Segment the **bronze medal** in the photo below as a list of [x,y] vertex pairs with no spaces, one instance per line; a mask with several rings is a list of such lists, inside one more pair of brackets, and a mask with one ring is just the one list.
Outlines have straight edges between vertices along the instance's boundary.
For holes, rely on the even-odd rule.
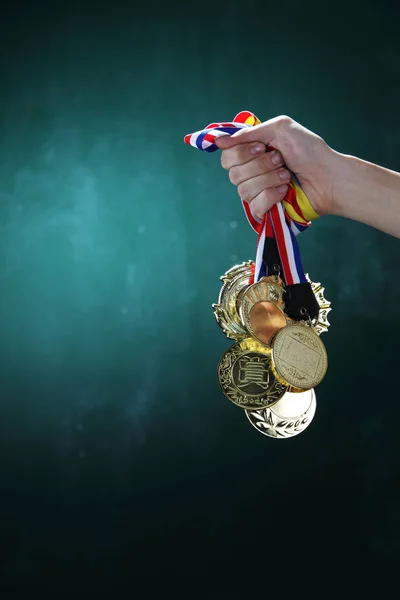
[[286,317],[282,310],[277,306],[271,302],[258,302],[251,309],[248,328],[250,333],[258,340],[262,343],[267,345],[270,344],[271,339],[276,332],[283,327],[286,326]]
[[276,331],[286,325],[286,318],[282,308],[284,308],[284,303],[283,299],[284,291],[282,282],[279,277],[272,276],[263,278],[245,289],[240,298],[239,313],[243,324],[250,335],[259,341],[264,344],[269,344],[272,337]]

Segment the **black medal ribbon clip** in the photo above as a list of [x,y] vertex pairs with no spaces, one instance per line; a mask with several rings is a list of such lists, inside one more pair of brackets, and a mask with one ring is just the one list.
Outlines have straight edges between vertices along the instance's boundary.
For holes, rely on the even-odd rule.
[[263,259],[267,269],[267,273],[280,276],[284,280],[285,286],[285,313],[292,319],[299,321],[304,319],[305,313],[311,321],[318,317],[320,308],[312,289],[311,284],[307,281],[291,285],[287,285],[285,279],[277,243],[275,237],[267,237],[264,242]]
[[285,303],[285,311],[289,317],[295,320],[303,320],[305,314],[312,321],[318,317],[320,308],[310,284],[308,281],[286,286]]

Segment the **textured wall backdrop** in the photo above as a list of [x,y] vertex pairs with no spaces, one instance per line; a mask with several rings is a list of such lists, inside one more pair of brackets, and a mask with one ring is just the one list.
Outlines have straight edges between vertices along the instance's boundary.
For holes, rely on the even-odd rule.
[[219,276],[234,264],[254,257],[256,240],[217,154],[207,155],[183,144],[183,136],[215,120],[230,120],[239,110],[252,110],[263,120],[286,113],[320,135],[336,149],[400,171],[398,147],[400,80],[397,10],[387,2],[286,3],[230,1],[136,6],[134,2],[82,2],[77,4],[63,2],[11,3],[0,11],[0,59],[0,569],[4,582],[77,579],[86,575],[207,575],[214,572],[230,578],[255,566],[270,590],[269,573],[309,578],[311,565],[316,577],[353,575],[361,588],[365,570],[373,565],[384,591],[390,572],[400,559],[398,396],[397,384],[400,288],[398,280],[399,241],[365,226],[331,216],[318,220],[300,239],[303,262],[312,280],[322,282],[332,306],[330,332],[324,336],[330,362],[327,376],[317,390],[318,409],[313,423],[301,436],[282,442],[266,438],[251,428],[243,414],[220,393],[216,378],[216,363],[229,344],[215,322],[211,307],[219,292]]

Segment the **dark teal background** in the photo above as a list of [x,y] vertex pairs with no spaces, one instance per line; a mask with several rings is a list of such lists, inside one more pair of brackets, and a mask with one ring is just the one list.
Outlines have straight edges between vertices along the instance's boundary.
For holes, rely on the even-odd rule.
[[300,436],[284,441],[267,439],[249,425],[243,413],[219,392],[215,365],[229,343],[216,324],[211,307],[219,292],[219,277],[234,264],[254,257],[256,240],[217,153],[208,155],[183,144],[183,136],[217,120],[231,120],[239,110],[252,110],[263,120],[286,113],[323,137],[333,148],[400,171],[398,146],[400,90],[398,15],[388,2],[338,3],[207,2],[136,5],[118,0],[112,3],[13,3],[3,9],[0,21],[0,394],[0,568],[3,583],[72,582],[142,576],[218,576],[247,579],[249,598],[255,585],[270,589],[274,581],[341,581],[349,575],[360,591],[379,578],[381,591],[387,589],[400,559],[400,469],[398,359],[400,285],[398,281],[399,241],[364,225],[329,216],[319,220],[299,239],[303,263],[312,280],[322,282],[332,306],[330,332],[323,337],[330,360],[328,374],[317,389],[318,411],[310,427]]

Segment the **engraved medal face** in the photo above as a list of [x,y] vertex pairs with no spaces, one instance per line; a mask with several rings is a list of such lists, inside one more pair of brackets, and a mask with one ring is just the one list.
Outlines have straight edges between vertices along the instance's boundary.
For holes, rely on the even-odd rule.
[[277,381],[271,369],[271,357],[267,348],[248,338],[241,343],[235,343],[223,354],[218,365],[218,378],[219,384],[225,396],[235,404],[243,409],[254,410],[274,405],[283,396],[287,389],[285,385]]
[[248,419],[253,426],[262,434],[278,439],[285,439],[297,435],[306,429],[310,424],[316,412],[316,396],[313,388],[300,394],[295,394],[288,391],[277,403],[270,407],[261,410],[253,411],[245,411]]
[[214,314],[217,322],[228,338],[236,340],[241,340],[247,337],[248,333],[242,323],[237,307],[238,303],[238,299],[243,292],[249,285],[249,281],[253,272],[251,267],[254,263],[249,261],[238,265],[234,266],[221,277],[223,284],[219,294],[218,303],[213,304]]
[[304,325],[298,324],[290,324],[278,331],[271,342],[272,354],[272,367],[278,379],[285,382],[288,385],[306,390],[314,387],[321,382],[326,373],[328,361],[325,346],[313,329]]

